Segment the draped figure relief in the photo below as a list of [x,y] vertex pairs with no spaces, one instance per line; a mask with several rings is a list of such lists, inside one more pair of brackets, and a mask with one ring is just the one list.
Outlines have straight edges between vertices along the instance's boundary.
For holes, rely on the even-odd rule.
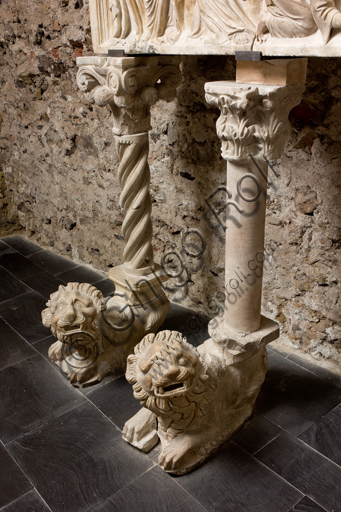
[[114,32],[113,37],[116,39],[124,39],[130,36],[140,37],[143,33],[143,21],[142,17],[143,9],[143,0],[110,0],[110,9],[114,22]]
[[193,15],[191,37],[202,37],[206,38],[207,42],[214,44],[221,44],[232,38],[235,43],[243,44],[248,42],[252,42],[254,36],[261,7],[261,0],[252,1],[244,0],[197,0]]
[[166,41],[174,42],[180,36],[182,28],[181,25],[181,5],[172,0],[145,0],[145,4],[147,21],[148,35],[152,40],[166,36]]
[[[339,55],[341,44],[341,34],[333,29],[341,29],[341,0],[89,0],[92,15],[97,21],[93,29],[94,50],[100,53],[107,53],[108,49],[116,47],[123,48],[129,53],[148,53],[154,45],[157,53],[162,49],[165,54],[180,53],[197,54],[198,46],[203,47],[216,46],[217,53],[228,54],[240,49],[249,51],[254,49],[267,50],[264,54],[272,55],[273,47],[271,38],[276,38],[276,55],[281,55],[281,44],[278,39],[309,38],[310,48],[305,47],[305,41],[298,45],[302,50],[302,55],[315,54],[318,48],[323,49],[323,55]],[[285,50],[286,55],[297,55],[297,43],[294,48]],[[326,52],[324,49],[332,38],[332,48]],[[215,53],[213,48],[207,53]]]
[[180,1],[166,0],[110,0],[110,9],[114,22],[114,32],[113,37],[117,40],[130,38],[140,40],[151,40],[160,43],[166,42],[174,43],[181,33],[183,28],[183,9],[184,3]]
[[257,33],[259,37],[263,33],[269,32],[274,37],[286,38],[301,37],[306,37],[311,35],[318,30],[321,32],[323,43],[326,45],[330,38],[332,28],[341,28],[341,13],[337,8],[333,0],[312,0],[308,1],[302,0],[264,0],[260,16]]

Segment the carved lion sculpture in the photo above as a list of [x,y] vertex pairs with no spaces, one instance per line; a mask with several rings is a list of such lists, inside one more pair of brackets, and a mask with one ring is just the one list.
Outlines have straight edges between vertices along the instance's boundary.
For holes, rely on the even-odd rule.
[[145,409],[141,409],[135,416],[126,422],[123,432],[123,439],[144,451],[149,451],[160,439],[162,448],[158,463],[168,472],[180,475],[188,472],[197,466],[225,440],[235,432],[251,414],[253,406],[268,368],[265,346],[243,362],[234,363],[228,350],[210,339],[197,349],[190,345],[182,335],[175,331],[163,331],[156,335],[150,333],[135,347],[134,354],[128,357],[126,378],[133,385],[134,395]]
[[77,386],[91,385],[102,380],[107,374],[112,373],[116,370],[125,368],[127,355],[131,353],[134,347],[146,333],[155,331],[162,323],[169,308],[169,301],[164,296],[156,297],[146,306],[133,308],[114,297],[103,298],[102,293],[92,285],[85,283],[68,283],[67,286],[60,286],[57,292],[52,294],[46,308],[42,313],[42,320],[44,325],[51,329],[52,334],[59,339],[49,347],[49,356],[67,375],[71,383]]

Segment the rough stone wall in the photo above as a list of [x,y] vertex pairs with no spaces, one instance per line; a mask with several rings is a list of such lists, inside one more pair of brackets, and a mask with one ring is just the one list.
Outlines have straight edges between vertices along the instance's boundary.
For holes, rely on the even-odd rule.
[[[120,191],[117,174],[117,159],[111,127],[110,109],[88,105],[76,85],[76,56],[91,54],[91,38],[87,0],[54,0],[35,2],[20,0],[0,0],[1,85],[0,124],[0,199],[2,208],[0,227],[2,235],[20,226],[41,246],[104,270],[121,263],[124,243],[120,230],[123,218],[118,205]],[[293,130],[283,158],[273,163],[268,205],[263,311],[282,324],[284,339],[316,356],[341,360],[340,296],[341,186],[341,74],[340,59],[310,59],[308,83],[303,101],[291,114]],[[186,305],[194,305],[205,314],[212,316],[222,307],[224,274],[224,230],[204,201],[220,186],[225,184],[225,163],[220,156],[220,145],[214,128],[218,113],[204,102],[204,81],[234,79],[234,58],[214,57],[185,57],[183,61],[183,82],[178,91],[178,100],[153,106],[153,129],[150,135],[150,157],[155,259],[163,262],[167,272],[182,275],[167,282],[168,296]],[[223,206],[224,196],[217,194],[213,201],[216,207]],[[190,228],[199,230],[200,236],[193,234],[184,239],[184,235]],[[195,321],[189,328],[196,329]]]

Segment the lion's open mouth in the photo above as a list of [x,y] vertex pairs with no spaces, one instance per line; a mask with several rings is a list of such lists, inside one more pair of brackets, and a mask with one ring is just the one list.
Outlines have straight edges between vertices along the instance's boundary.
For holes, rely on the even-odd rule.
[[162,387],[162,386],[157,387],[155,391],[155,396],[163,397],[168,396],[175,396],[181,394],[182,394],[187,391],[188,387],[186,382],[176,382]]
[[71,332],[74,331],[80,331],[81,329],[80,325],[78,324],[74,324],[70,325],[61,327],[62,332],[65,333]]

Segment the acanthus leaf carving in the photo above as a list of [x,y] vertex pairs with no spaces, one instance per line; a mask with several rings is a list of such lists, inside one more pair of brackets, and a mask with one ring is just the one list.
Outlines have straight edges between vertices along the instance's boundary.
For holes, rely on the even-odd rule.
[[285,87],[277,86],[260,85],[256,86],[237,84],[230,82],[217,82],[219,88],[214,92],[214,83],[208,84],[208,90],[206,90],[206,100],[209,104],[220,108],[220,116],[217,122],[217,133],[222,142],[222,155],[224,159],[231,161],[245,161],[251,158],[265,156],[268,160],[279,158],[282,153],[291,128],[288,118],[289,112],[299,102],[305,86],[300,84]]

